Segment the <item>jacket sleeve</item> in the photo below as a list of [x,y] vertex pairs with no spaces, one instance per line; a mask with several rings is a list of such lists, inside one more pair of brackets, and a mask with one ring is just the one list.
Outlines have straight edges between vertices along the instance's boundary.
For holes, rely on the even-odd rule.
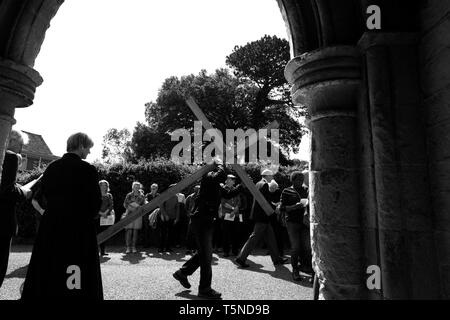
[[125,198],[123,205],[125,209],[128,209],[128,205],[130,204],[130,193],[128,193]]
[[110,194],[108,195],[109,199],[109,203],[108,210],[109,210],[108,214],[110,214],[114,208],[114,205],[113,198],[112,194]]
[[238,195],[242,190],[242,186],[240,185],[230,190],[228,190],[223,186],[219,187],[221,188],[221,194],[222,198],[226,199],[230,199]]
[[98,182],[99,181],[97,172],[95,168],[95,167],[90,165],[89,168],[89,178],[87,187],[88,189],[89,201],[90,211],[95,214],[95,218],[96,217],[101,207],[102,199],[101,191]]
[[226,177],[225,171],[223,165],[218,165],[216,171],[214,172],[210,172],[209,174],[212,179],[217,183],[223,183],[221,182],[225,181]]
[[16,154],[11,154],[7,153],[5,156],[3,166],[1,181],[0,186],[0,195],[9,199],[16,202],[26,200],[26,196],[24,192],[21,188],[16,182],[16,178],[17,174],[19,159]]

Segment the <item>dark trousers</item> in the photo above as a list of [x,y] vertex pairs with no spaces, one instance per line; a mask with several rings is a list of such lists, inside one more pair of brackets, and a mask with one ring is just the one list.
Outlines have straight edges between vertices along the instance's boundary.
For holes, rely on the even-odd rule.
[[188,226],[186,236],[186,246],[187,250],[194,250],[196,247],[195,241],[196,243],[194,232],[193,234],[191,223],[191,219],[188,224]]
[[233,221],[223,220],[223,234],[222,239],[223,249],[224,253],[229,253],[231,247],[232,252],[237,255],[240,249],[240,221]]
[[159,246],[160,250],[169,250],[171,246],[172,242],[173,231],[174,225],[174,221],[175,220],[171,219],[167,221],[161,221],[159,228],[159,232],[160,238]]
[[312,271],[312,262],[311,249],[309,235],[309,228],[302,223],[287,222],[287,228],[291,245],[291,263],[294,270],[299,270],[299,263],[305,271]]
[[284,254],[284,251],[283,234],[285,232],[284,228],[285,229],[276,219],[272,219],[271,222],[272,227],[274,232],[278,250],[281,256],[285,255]]
[[173,234],[173,240],[175,245],[179,246],[183,246],[185,243],[185,241],[187,233],[188,225],[189,221],[184,217],[179,219],[178,223],[174,225]]
[[8,236],[0,235],[0,287],[2,286],[7,270],[10,251],[11,242],[12,236]]
[[223,218],[216,218],[213,223],[213,242],[212,244],[214,249],[218,249],[218,248],[222,247],[222,228]]
[[266,244],[268,248],[273,262],[277,262],[280,258],[280,255],[278,250],[274,233],[271,225],[268,223],[255,222],[254,228],[252,233],[238,255],[238,259],[245,261],[250,253],[251,253],[261,240],[264,239]]
[[207,218],[196,217],[191,219],[191,228],[196,240],[197,251],[180,269],[182,273],[187,276],[192,275],[200,266],[200,276],[199,291],[208,291],[211,287],[212,273],[212,269],[211,265],[212,261],[212,255],[213,251],[212,246],[213,231],[214,229],[212,220]]
[[[105,252],[106,241],[105,241],[99,245],[100,249],[100,253],[102,254],[106,253]],[[100,233],[106,230],[110,226],[99,226],[98,224],[98,233]]]

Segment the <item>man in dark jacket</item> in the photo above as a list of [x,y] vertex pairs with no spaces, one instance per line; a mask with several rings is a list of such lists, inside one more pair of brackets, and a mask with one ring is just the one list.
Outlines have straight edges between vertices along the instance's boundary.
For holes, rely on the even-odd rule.
[[47,208],[43,216],[33,250],[24,285],[22,300],[51,299],[90,299],[99,300],[103,299],[102,283],[96,234],[96,218],[101,206],[102,199],[95,167],[84,161],[89,153],[94,142],[84,133],[76,133],[67,140],[67,153],[61,158],[51,163],[47,168],[42,177],[42,193],[46,200]]
[[[278,249],[274,232],[270,223],[270,219],[269,217],[258,203],[254,200],[251,216],[255,223],[253,231],[247,241],[244,245],[235,261],[238,266],[245,268],[250,267],[246,262],[247,257],[254,249],[260,240],[264,238],[272,259],[274,265],[281,265],[286,263],[288,259],[281,257]],[[267,169],[262,172],[262,178],[256,185],[257,189],[261,192],[265,199],[269,201],[272,199],[269,189],[269,184],[273,179],[273,172]]]
[[200,184],[199,196],[197,197],[194,211],[191,217],[191,227],[196,240],[197,252],[177,271],[172,275],[186,288],[190,288],[187,276],[192,275],[200,266],[200,281],[198,293],[199,297],[210,299],[220,299],[221,295],[220,293],[211,288],[212,274],[212,270],[211,266],[213,249],[212,248],[213,226],[214,218],[218,216],[218,209],[222,198],[228,199],[237,195],[242,190],[240,185],[228,191],[221,183],[225,181],[226,175],[221,161],[216,159],[214,163],[217,165],[216,169],[203,177]]
[[2,168],[2,172],[0,186],[0,286],[1,288],[7,269],[10,250],[11,239],[16,234],[17,228],[17,224],[15,212],[16,205],[19,201],[23,201],[27,198],[31,197],[31,191],[19,186],[16,182],[16,178],[19,165],[21,159],[20,154],[24,141],[22,136],[19,131],[12,130],[10,134],[8,149],[6,152]]

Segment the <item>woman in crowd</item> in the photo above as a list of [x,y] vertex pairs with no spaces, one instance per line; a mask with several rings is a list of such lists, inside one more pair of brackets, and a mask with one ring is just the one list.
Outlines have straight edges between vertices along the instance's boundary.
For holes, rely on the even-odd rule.
[[[102,197],[102,202],[100,210],[98,214],[99,216],[98,231],[100,233],[106,230],[110,225],[102,225],[101,221],[109,216],[114,215],[113,202],[113,197],[110,191],[109,186],[109,182],[105,180],[99,181],[99,186],[101,191]],[[100,244],[100,252],[101,256],[107,255],[105,251],[105,242]]]
[[[141,183],[136,181],[132,185],[132,191],[129,193],[127,195],[124,202],[124,206],[126,210],[122,218],[124,218],[128,215],[136,211],[136,209],[145,204],[145,196],[143,192]],[[137,252],[136,245],[137,243],[139,230],[142,228],[142,217],[135,220],[131,223],[125,228],[126,246],[126,252],[127,254],[131,252],[135,253]]]

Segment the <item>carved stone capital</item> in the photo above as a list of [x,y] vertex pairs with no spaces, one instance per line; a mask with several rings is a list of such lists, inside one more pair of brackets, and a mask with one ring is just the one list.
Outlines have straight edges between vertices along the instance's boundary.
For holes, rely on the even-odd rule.
[[39,73],[30,67],[18,64],[13,61],[0,58],[0,101],[2,105],[1,110],[3,114],[8,113],[6,110],[17,108],[30,106],[33,102],[35,92],[37,87],[41,84],[43,80]]
[[293,85],[291,91],[293,100],[295,104],[300,104],[307,105],[310,111],[312,117],[319,116],[331,112],[353,113],[355,109],[355,104],[361,79],[361,65],[360,54],[355,46],[337,46],[322,48],[296,57],[289,62],[285,69],[285,76],[289,83]]

